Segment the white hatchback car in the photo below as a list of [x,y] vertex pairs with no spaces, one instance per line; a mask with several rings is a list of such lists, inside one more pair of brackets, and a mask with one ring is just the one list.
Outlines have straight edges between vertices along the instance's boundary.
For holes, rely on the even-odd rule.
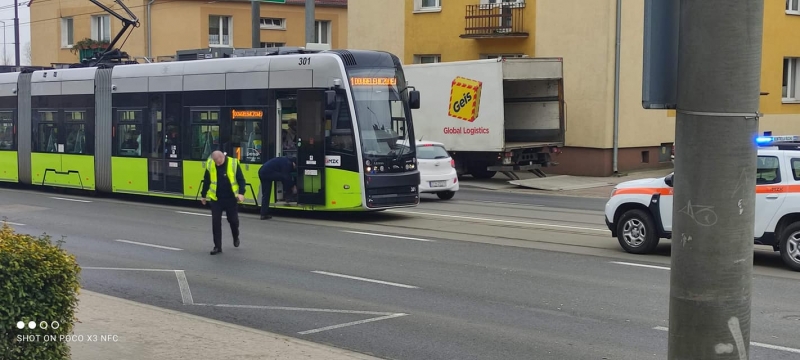
[[454,161],[450,156],[445,147],[442,143],[431,141],[416,141],[416,155],[418,163],[418,168],[420,172],[420,184],[419,189],[420,193],[435,193],[440,199],[445,200],[452,199],[459,188],[458,178]]

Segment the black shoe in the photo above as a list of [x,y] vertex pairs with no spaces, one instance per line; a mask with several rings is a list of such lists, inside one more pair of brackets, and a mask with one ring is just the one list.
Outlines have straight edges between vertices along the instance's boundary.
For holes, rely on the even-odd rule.
[[234,246],[235,247],[239,247],[240,243],[240,239],[238,238],[239,237],[235,238],[233,242]]
[[211,255],[215,255],[219,253],[222,253],[222,250],[218,248],[214,248],[210,253]]
[[273,217],[270,215],[263,215],[259,218],[262,220],[265,220],[270,219]]

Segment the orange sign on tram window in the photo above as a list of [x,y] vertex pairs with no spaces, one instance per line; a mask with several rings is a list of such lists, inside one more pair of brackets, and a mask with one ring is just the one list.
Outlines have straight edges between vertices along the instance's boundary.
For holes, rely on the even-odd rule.
[[263,110],[240,110],[232,109],[232,120],[241,119],[261,119],[263,116]]
[[356,86],[363,86],[386,85],[393,85],[393,86],[397,84],[397,79],[393,77],[352,77],[351,80],[351,85]]

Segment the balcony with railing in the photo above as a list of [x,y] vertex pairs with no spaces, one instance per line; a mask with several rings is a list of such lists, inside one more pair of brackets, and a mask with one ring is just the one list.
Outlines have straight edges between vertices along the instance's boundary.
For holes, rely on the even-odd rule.
[[491,38],[528,37],[529,33],[525,29],[524,16],[525,6],[525,2],[514,2],[512,3],[478,4],[474,5],[467,5],[465,19],[466,21],[465,32],[459,37],[476,39],[481,38]]

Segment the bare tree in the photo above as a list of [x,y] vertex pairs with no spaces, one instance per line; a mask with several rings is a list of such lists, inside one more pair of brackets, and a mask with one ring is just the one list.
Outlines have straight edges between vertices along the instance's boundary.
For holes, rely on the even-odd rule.
[[23,51],[23,62],[28,65],[33,65],[32,60],[32,46],[30,41],[25,44],[25,47]]

